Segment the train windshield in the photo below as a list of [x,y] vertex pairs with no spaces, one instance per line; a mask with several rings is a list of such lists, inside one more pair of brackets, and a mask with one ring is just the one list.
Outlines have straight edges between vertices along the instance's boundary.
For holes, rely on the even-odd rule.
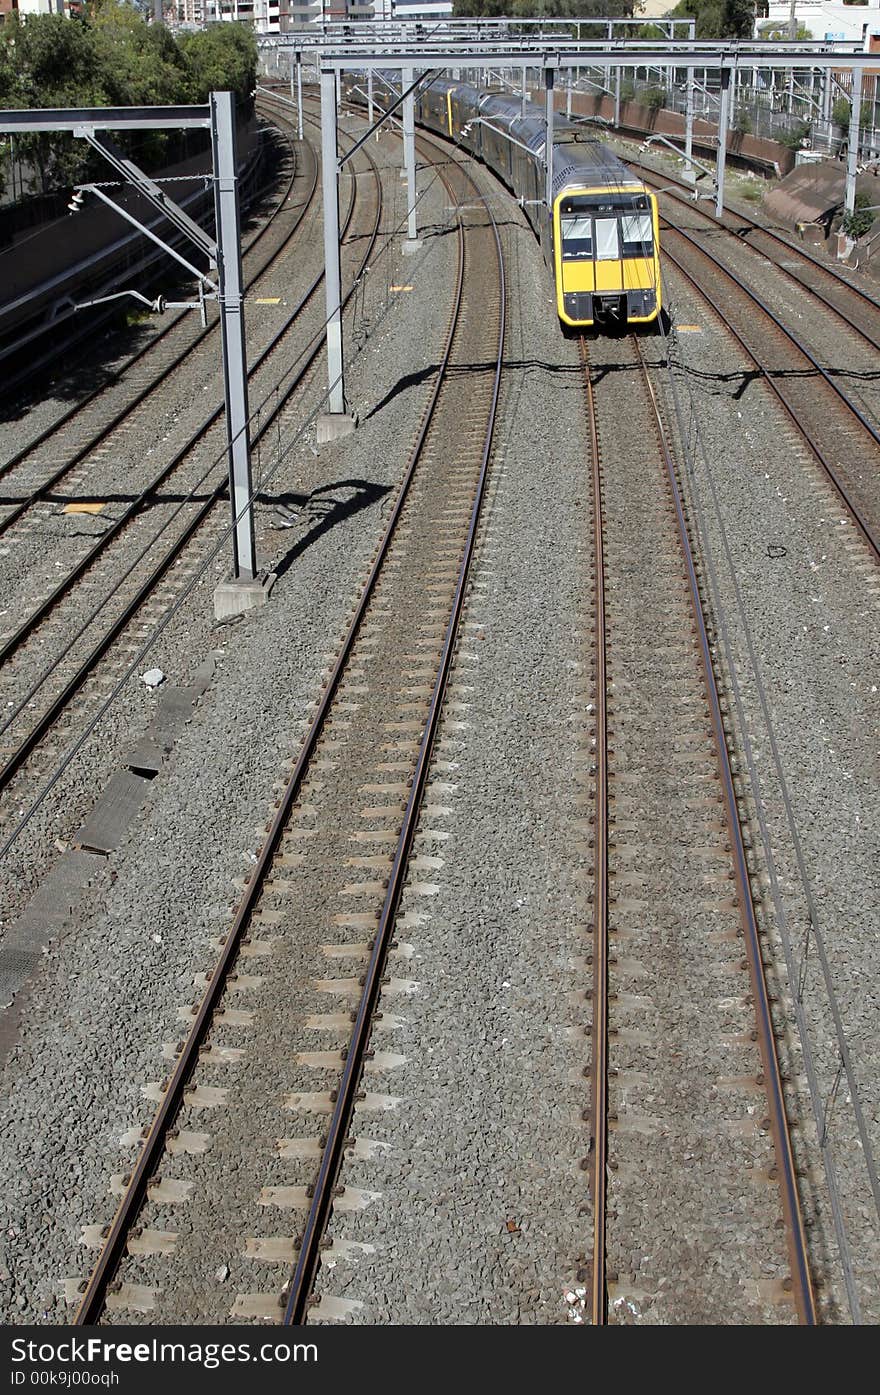
[[563,217],[561,223],[563,246],[563,254],[566,259],[591,259],[593,252],[592,221],[591,217]]
[[567,261],[582,260],[604,261],[654,256],[653,222],[649,197],[645,194],[627,194],[615,190],[607,195],[576,195],[563,198],[560,207],[560,223],[563,259]]
[[623,255],[648,256],[653,254],[652,220],[650,214],[640,214],[632,216],[623,216],[620,220],[621,237],[623,248]]

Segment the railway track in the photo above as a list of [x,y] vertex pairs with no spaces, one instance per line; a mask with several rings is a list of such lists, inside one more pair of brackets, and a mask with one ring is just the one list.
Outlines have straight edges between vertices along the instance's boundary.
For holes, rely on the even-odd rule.
[[[192,572],[179,564],[186,550],[213,540],[210,518],[227,493],[226,467],[218,432],[223,410],[218,407],[210,416],[31,614],[0,646],[6,703],[0,734],[0,788],[18,790],[35,752],[52,756],[40,747],[62,716],[71,717],[73,699],[87,703],[98,685],[112,675],[103,660],[122,667],[127,661],[125,641],[137,637],[131,629],[149,606],[166,610]],[[323,345],[323,332],[312,325],[299,347],[299,362],[253,424],[252,437],[255,452],[272,433],[317,360]],[[274,374],[273,364],[306,307],[314,301],[322,279],[319,274],[252,365],[252,383],[262,369]],[[368,263],[378,240],[381,215],[381,186],[375,161],[367,154],[366,167],[376,199],[366,211],[363,247],[358,249],[353,268],[355,283]],[[151,513],[181,465],[187,470],[178,508],[172,499],[156,527]],[[109,578],[107,552],[118,539],[126,553]],[[8,802],[3,823],[4,833],[16,822],[17,812]],[[343,227],[349,232],[356,210],[354,189]],[[214,443],[207,446],[209,466],[205,469],[205,431],[214,427]],[[69,614],[72,593],[79,611]],[[47,666],[42,658],[46,649],[53,655]],[[80,580],[86,589],[71,590]]]
[[[97,368],[98,385],[75,401],[24,444],[0,461],[0,480],[4,480],[0,530],[5,531],[17,501],[4,498],[7,491],[14,488],[24,496],[18,504],[31,503],[51,489],[86,459],[141,401],[167,381],[205,341],[216,337],[219,324],[216,309],[207,301],[206,308],[209,324],[193,335],[192,311],[168,312],[157,331],[110,373]],[[283,182],[270,212],[242,249],[246,288],[253,287],[289,245],[313,204],[317,184],[318,162],[312,145],[303,143],[301,163],[295,157],[291,127],[280,118],[276,130],[287,140],[288,154],[278,168]],[[39,487],[28,489],[26,479],[29,472],[39,476]],[[60,457],[65,461],[61,472],[53,474],[53,468]]]
[[[386,1108],[385,1079],[395,1069],[393,1004],[410,986],[397,976],[407,951],[396,939],[398,904],[420,869],[413,847],[423,794],[432,787],[431,752],[461,617],[491,450],[504,340],[504,282],[498,229],[464,166],[444,155],[443,179],[457,213],[458,278],[443,355],[392,512],[298,756],[279,790],[257,861],[199,1001],[181,1011],[187,1036],[165,1052],[170,1076],[149,1091],[159,1109],[142,1136],[136,1162],[119,1184],[123,1195],[111,1225],[90,1227],[86,1238],[102,1249],[79,1301],[78,1324],[135,1312],[181,1321],[227,1321],[230,1297],[221,1286],[229,1253],[255,1267],[255,1291],[235,1295],[230,1316],[240,1320],[319,1318],[329,1302],[310,1308],[329,1213],[366,1204],[363,1189],[345,1185],[344,1157],[380,1155],[359,1132],[362,1112]],[[186,1205],[186,1227],[174,1230],[177,1204]],[[277,1139],[289,1120],[296,1136]],[[201,1131],[207,1107],[212,1133]]]
[[711,651],[675,468],[637,339],[600,347],[581,345],[592,442],[595,628],[594,942],[593,946],[591,1147],[585,1165],[592,1181],[593,1247],[590,1283],[592,1322],[743,1322],[816,1321],[816,1308],[775,1034],[778,1027],[764,970]]
[[796,243],[741,211],[724,210],[720,219],[693,199],[692,192],[649,167],[634,161],[628,161],[650,187],[663,191],[681,210],[717,232],[724,231],[733,239],[763,257],[789,281],[798,284],[873,349],[880,349],[880,303],[863,288],[855,285],[838,270],[808,252],[803,245]]
[[[178,371],[201,350],[216,352],[220,319],[212,307],[209,324],[193,335],[190,312],[181,311],[114,374],[0,464],[0,537],[40,503],[64,504],[76,500],[77,491],[94,490],[82,497],[101,497],[101,473],[107,469],[107,455],[124,454],[124,434],[136,429],[138,421],[162,420],[158,410],[160,395]],[[310,212],[314,212],[319,166],[314,147],[305,142],[302,166],[291,169],[273,212],[244,250],[245,287],[253,294],[289,248]]]
[[798,437],[803,441],[858,530],[874,561],[880,560],[880,489],[877,484],[880,461],[880,432],[801,341],[740,277],[688,232],[670,226],[664,230],[663,255],[707,303],[729,333],[733,335],[785,411]]

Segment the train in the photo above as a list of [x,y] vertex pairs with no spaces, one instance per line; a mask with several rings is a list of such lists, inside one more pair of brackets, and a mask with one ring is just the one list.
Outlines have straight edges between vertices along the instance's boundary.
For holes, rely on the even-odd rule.
[[[420,90],[415,102],[417,122],[462,146],[484,162],[515,195],[538,238],[545,260],[553,275],[558,318],[565,331],[607,330],[656,325],[662,312],[657,198],[597,135],[560,115],[555,116],[552,161],[552,207],[547,206],[545,162],[546,127],[543,109],[521,99],[482,91],[471,85],[443,78]],[[355,101],[364,101],[363,82],[354,82],[349,93]],[[394,74],[383,74],[385,88],[391,85]]]

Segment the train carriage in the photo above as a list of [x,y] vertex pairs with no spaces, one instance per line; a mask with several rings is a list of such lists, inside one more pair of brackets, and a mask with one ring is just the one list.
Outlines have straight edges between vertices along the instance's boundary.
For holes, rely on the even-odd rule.
[[576,329],[652,324],[661,312],[657,198],[601,140],[562,116],[555,120],[552,159],[552,206],[548,209],[545,198],[545,117],[539,106],[509,96],[482,92],[471,85],[440,77],[418,95],[416,106],[418,122],[459,144],[486,163],[516,195],[537,236],[554,277],[557,312],[562,325]]

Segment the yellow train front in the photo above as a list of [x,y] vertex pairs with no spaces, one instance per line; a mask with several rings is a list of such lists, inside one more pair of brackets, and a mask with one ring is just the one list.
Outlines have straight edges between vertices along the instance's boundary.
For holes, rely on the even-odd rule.
[[657,200],[607,145],[582,126],[559,115],[554,125],[552,210],[547,208],[545,164],[546,129],[543,109],[505,94],[485,93],[468,84],[441,79],[419,94],[419,121],[453,139],[483,160],[515,193],[536,233],[555,280],[557,313],[563,325],[574,328],[609,328],[651,324],[659,318],[661,305]]
[[572,327],[607,327],[649,324],[657,320],[661,307],[657,198],[633,182],[598,184],[578,170],[577,180],[555,195],[553,205],[553,247],[557,310],[561,322]]

